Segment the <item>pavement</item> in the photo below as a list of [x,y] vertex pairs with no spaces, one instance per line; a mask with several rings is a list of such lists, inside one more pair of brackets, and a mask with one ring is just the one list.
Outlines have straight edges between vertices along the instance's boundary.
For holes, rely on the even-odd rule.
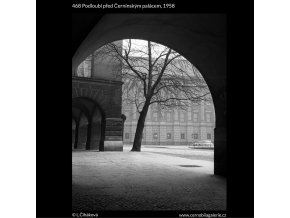
[[192,149],[187,146],[143,146],[142,152],[130,152],[131,146],[124,146],[124,152],[118,152],[76,151],[72,152],[73,161],[72,166],[72,195],[73,199],[72,203],[73,211],[94,211],[117,210],[226,210],[226,179],[222,177],[213,175],[213,150],[202,150]]

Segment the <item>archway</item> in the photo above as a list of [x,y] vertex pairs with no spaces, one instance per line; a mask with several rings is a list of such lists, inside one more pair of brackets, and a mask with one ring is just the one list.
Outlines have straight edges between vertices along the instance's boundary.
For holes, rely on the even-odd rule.
[[98,104],[98,103],[86,97],[78,97],[72,99],[72,115],[74,122],[73,121],[74,143],[74,149],[97,150],[102,151],[104,150],[105,120],[105,113]]
[[72,67],[73,72],[80,63],[91,53],[107,43],[120,39],[131,38],[148,39],[165,45],[176,50],[200,70],[212,94],[216,116],[216,127],[214,131],[215,139],[215,155],[214,159],[215,165],[215,174],[226,175],[226,150],[227,142],[226,137],[227,123],[226,102],[226,16],[218,14],[212,15],[182,15],[166,14],[162,15],[150,14],[127,14],[125,15],[113,14],[103,16],[79,47],[73,56]]
[[[146,119],[145,126],[142,137],[142,145],[168,145],[191,146],[191,148],[206,149],[213,149],[214,139],[215,117],[215,109],[209,89],[201,74],[198,69],[182,56],[175,60],[174,69],[169,69],[165,75],[180,81],[175,88],[187,87],[191,86],[195,95],[201,94],[199,89],[194,88],[198,86],[205,86],[202,92],[208,92],[208,98],[196,101],[196,97],[190,100],[194,101],[185,109],[187,110],[171,107],[166,110],[161,110],[156,104],[149,107],[148,116]],[[76,71],[75,76],[83,78],[92,79],[98,78],[103,69],[98,66],[100,63],[104,65],[117,62],[119,60],[108,60],[113,58],[113,54],[108,55],[108,51],[103,51],[106,46],[95,51],[80,64]],[[139,118],[135,104],[126,102],[123,97],[122,112],[129,118],[125,124],[123,131],[123,143],[132,145],[136,130],[136,124]],[[140,54],[145,54],[147,41],[136,39],[132,39],[132,44],[129,49],[134,53],[134,60],[138,59],[143,60],[144,57],[138,57],[136,52],[140,50]],[[118,46],[118,50],[126,50],[124,44],[128,43],[128,40],[120,40],[111,43]],[[158,43],[151,42],[154,46],[154,51],[158,53],[158,49],[162,50],[167,47]],[[213,153],[210,153],[206,159],[213,160]],[[123,78],[124,87],[126,85],[126,79]],[[198,83],[189,84],[197,79]],[[191,93],[187,88],[186,94]],[[134,45],[139,48],[134,50]],[[139,67],[146,67],[141,64]],[[121,72],[123,69],[119,67]],[[176,52],[172,50],[173,54]],[[173,84],[166,84],[171,86]],[[177,78],[182,77],[182,79]]]
[[88,138],[87,133],[88,135],[88,120],[87,118],[83,113],[81,117],[80,116],[79,125],[79,139],[76,149],[85,150],[86,150],[86,146]]
[[[84,88],[93,86],[98,87],[99,92],[109,101],[100,103],[107,113],[106,119],[111,125],[106,125],[106,140],[118,138],[119,143],[122,136],[115,136],[115,131],[119,133],[119,128],[115,129],[115,125],[121,117],[122,109],[121,89],[116,93],[114,89],[122,86],[120,79],[113,76],[111,69],[105,67],[96,74],[86,74],[81,79],[75,77],[75,72],[80,63],[97,50],[108,43],[123,39],[141,39],[159,43],[171,48],[181,54],[199,70],[206,82],[211,92],[215,109],[216,127],[212,135],[215,143],[214,174],[226,175],[226,60],[225,17],[221,15],[174,15],[166,14],[162,15],[150,14],[146,15],[132,14],[123,15],[117,14],[105,15],[96,25],[74,54],[72,66],[73,88],[73,97],[82,94],[93,99],[95,95],[92,88]],[[104,163],[99,169],[98,179],[94,170],[86,170],[92,172],[90,175],[79,171],[73,175],[75,184],[84,186],[80,192],[78,188],[73,190],[73,196],[80,196],[81,192],[90,204],[88,208],[95,208],[99,206],[98,210],[104,210],[108,209],[94,203],[97,198],[115,202],[112,209],[125,209],[128,204],[131,210],[138,210],[138,205],[147,206],[151,209],[156,205],[160,208],[172,208],[170,203],[176,204],[177,199],[183,199],[178,206],[172,206],[179,209],[184,208],[185,203],[187,209],[203,209],[226,210],[226,181],[224,177],[213,176],[213,164],[208,161],[168,155],[145,152],[137,153],[128,152],[116,153],[104,153],[96,158],[97,153],[85,152],[81,155],[73,153],[73,166],[78,171],[78,166],[87,161],[87,169],[95,169],[98,163]],[[78,201],[79,197],[74,197],[73,206],[76,210],[83,209],[82,202]],[[177,136],[168,134],[161,136],[169,139],[174,137],[185,138],[190,134],[181,133]],[[98,187],[104,187],[108,184],[114,188],[103,190],[104,195],[100,198]],[[155,202],[156,195],[165,197],[160,201],[166,204],[158,205],[159,201]],[[169,190],[172,196],[164,196],[164,189]],[[177,115],[186,120],[188,116]],[[125,190],[116,192],[110,190]],[[181,188],[174,194],[177,188]],[[149,134],[153,136],[153,131]],[[130,117],[126,116],[128,121]]]

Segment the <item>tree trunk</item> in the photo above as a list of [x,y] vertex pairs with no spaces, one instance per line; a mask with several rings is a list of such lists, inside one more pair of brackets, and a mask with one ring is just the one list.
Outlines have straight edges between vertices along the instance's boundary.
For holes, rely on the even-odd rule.
[[149,106],[149,104],[145,103],[145,104],[142,111],[141,112],[138,121],[135,136],[133,146],[131,150],[131,151],[135,151],[139,152],[141,151],[141,147],[143,131],[144,127],[145,121],[147,114]]

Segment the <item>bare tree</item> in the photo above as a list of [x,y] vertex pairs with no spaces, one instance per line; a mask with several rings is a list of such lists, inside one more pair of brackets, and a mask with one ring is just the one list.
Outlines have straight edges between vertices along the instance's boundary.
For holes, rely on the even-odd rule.
[[186,109],[190,106],[192,102],[198,103],[202,101],[210,101],[211,97],[210,92],[204,80],[198,70],[188,61],[178,53],[168,47],[148,41],[144,44],[134,44],[135,40],[124,40],[123,43],[109,43],[94,53],[100,61],[103,57],[114,61],[111,63],[118,63],[122,65],[122,71],[115,74],[121,76],[123,81],[123,101],[130,104],[135,104],[139,117],[136,130],[133,146],[131,151],[141,151],[142,135],[147,114],[150,105],[157,104],[161,109],[172,108],[177,108]]

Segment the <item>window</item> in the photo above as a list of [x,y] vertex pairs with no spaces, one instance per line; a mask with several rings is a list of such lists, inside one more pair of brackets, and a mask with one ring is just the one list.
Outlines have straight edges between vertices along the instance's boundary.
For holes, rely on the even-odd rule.
[[156,133],[153,134],[153,139],[158,139],[158,134]]
[[164,121],[162,120],[166,121],[165,118],[166,120],[165,113],[162,111],[160,111],[160,118],[159,116],[160,120]]
[[158,113],[157,112],[153,112],[153,121],[158,121]]
[[76,76],[79,77],[85,77],[90,78],[91,76],[91,65],[92,59],[90,55],[89,57],[80,64],[77,69]]
[[185,133],[181,133],[181,139],[185,139]]
[[84,61],[84,75],[83,73],[84,77],[91,77],[91,61],[92,60],[88,59]]
[[207,133],[207,139],[210,140],[211,140],[211,134],[209,133]]
[[198,135],[199,134],[195,133],[193,134],[192,135],[193,140],[194,139],[198,139]]
[[125,133],[125,139],[129,139],[129,133]]
[[167,139],[171,139],[171,133],[167,133]]
[[180,121],[183,122],[185,121],[185,114],[186,113],[182,112],[180,114]]
[[210,113],[207,113],[206,116],[206,120],[207,122],[211,122],[211,118]]
[[79,77],[83,77],[84,66],[84,62],[82,62],[78,67],[76,71],[76,75],[75,76]]
[[199,114],[195,113],[193,115],[193,120],[194,122],[198,122],[198,115]]
[[171,112],[167,112],[166,117],[167,115],[167,121],[172,121],[171,114]]

